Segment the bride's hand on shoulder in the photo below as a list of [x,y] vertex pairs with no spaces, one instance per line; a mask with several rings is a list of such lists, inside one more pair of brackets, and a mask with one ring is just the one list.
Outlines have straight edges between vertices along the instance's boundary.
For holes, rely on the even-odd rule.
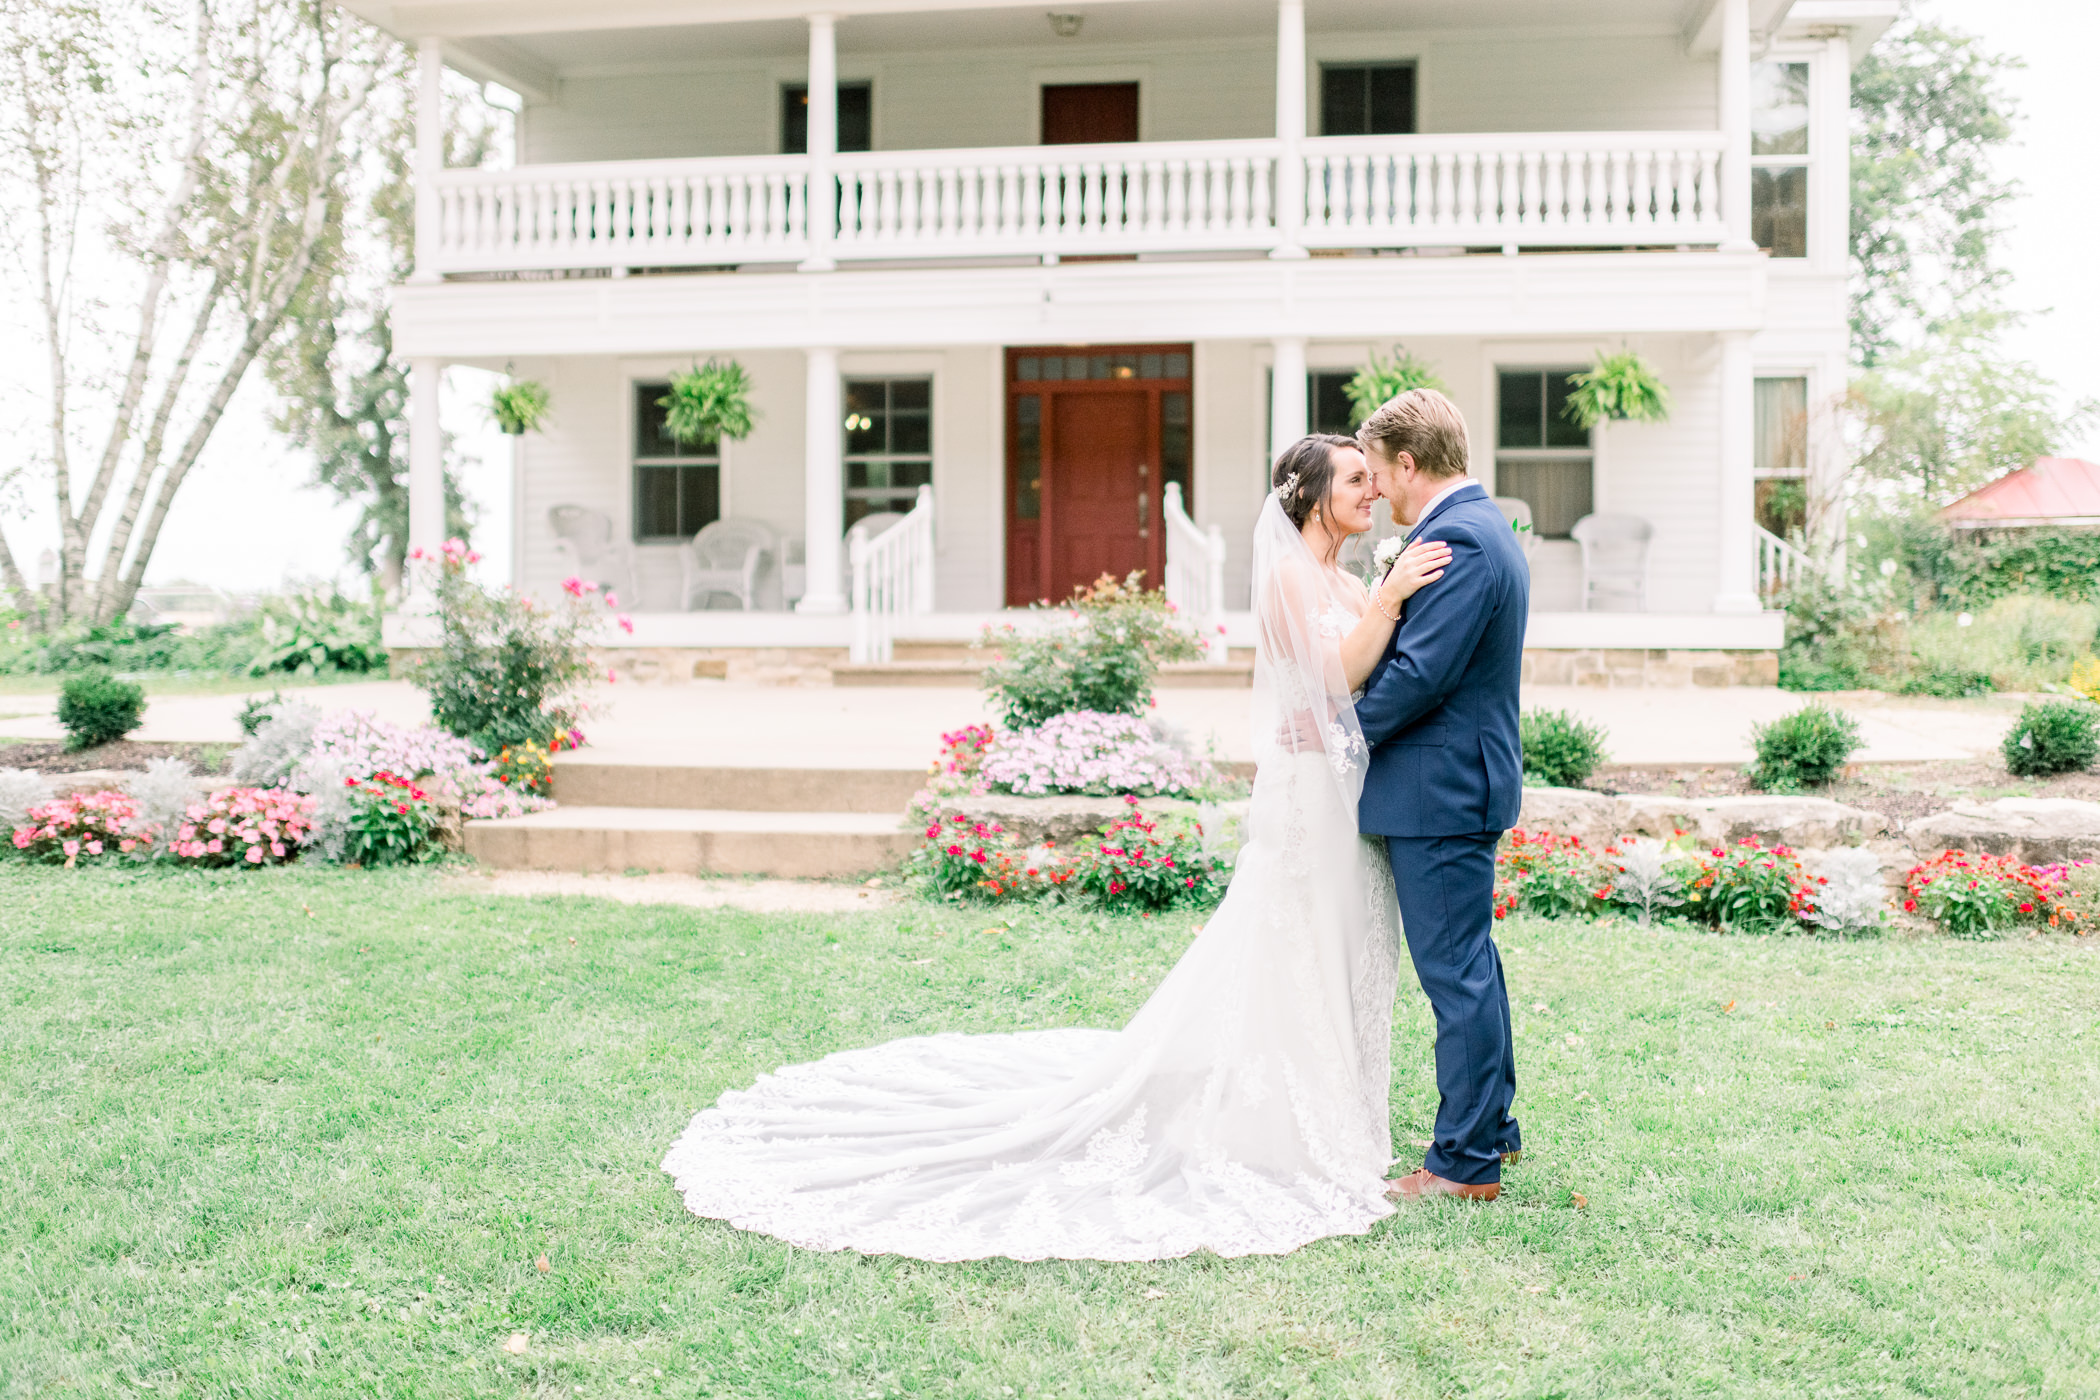
[[1448,543],[1437,540],[1423,540],[1410,545],[1402,552],[1378,587],[1378,601],[1387,614],[1397,612],[1399,605],[1426,585],[1441,578],[1453,555]]

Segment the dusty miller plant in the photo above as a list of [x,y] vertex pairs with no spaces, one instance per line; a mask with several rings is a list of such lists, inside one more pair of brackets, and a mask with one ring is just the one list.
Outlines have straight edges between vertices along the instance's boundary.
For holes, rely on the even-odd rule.
[[303,702],[288,701],[276,706],[255,734],[234,752],[228,769],[235,784],[260,787],[284,786],[312,749],[314,732],[323,717],[319,709]]
[[128,784],[128,792],[137,807],[141,822],[167,834],[178,825],[198,796],[190,765],[180,758],[163,757],[149,760],[142,775]]
[[10,831],[25,822],[29,808],[51,800],[54,794],[53,785],[43,774],[19,768],[0,768],[0,830]]
[[1841,934],[1871,933],[1881,929],[1886,909],[1886,894],[1879,856],[1864,847],[1839,848],[1826,853],[1815,869],[1824,882],[1817,887],[1815,908],[1808,917],[1819,927]]
[[1613,883],[1614,901],[1633,909],[1640,924],[1650,924],[1657,913],[1684,904],[1684,884],[1669,868],[1670,852],[1661,840],[1644,837],[1628,837],[1616,842],[1618,874]]

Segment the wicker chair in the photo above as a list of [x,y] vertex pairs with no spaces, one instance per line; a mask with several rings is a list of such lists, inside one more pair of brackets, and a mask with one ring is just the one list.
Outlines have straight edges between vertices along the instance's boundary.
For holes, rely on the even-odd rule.
[[755,520],[729,519],[717,521],[705,527],[679,552],[682,566],[681,608],[689,611],[719,595],[733,596],[744,611],[757,611],[767,571],[777,566],[779,550],[776,537],[769,527]]
[[1591,514],[1577,521],[1570,532],[1581,548],[1583,567],[1583,610],[1605,612],[1643,612],[1647,610],[1647,559],[1654,528],[1648,520],[1633,516]]
[[601,511],[577,505],[556,505],[547,512],[555,538],[555,551],[562,573],[596,583],[603,589],[632,591],[635,579],[633,549],[628,542],[617,540],[611,518]]
[[1524,553],[1528,559],[1537,545],[1537,538],[1533,528],[1533,517],[1529,503],[1518,497],[1495,496],[1491,498],[1493,503],[1510,523]]

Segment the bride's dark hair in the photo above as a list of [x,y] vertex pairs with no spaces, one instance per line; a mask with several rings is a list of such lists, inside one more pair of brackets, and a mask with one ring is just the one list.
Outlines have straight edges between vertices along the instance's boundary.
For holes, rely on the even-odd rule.
[[1312,434],[1302,438],[1283,451],[1276,460],[1272,474],[1272,486],[1279,492],[1280,504],[1294,526],[1301,530],[1314,511],[1330,494],[1335,471],[1332,453],[1337,448],[1358,448],[1356,439],[1332,434]]

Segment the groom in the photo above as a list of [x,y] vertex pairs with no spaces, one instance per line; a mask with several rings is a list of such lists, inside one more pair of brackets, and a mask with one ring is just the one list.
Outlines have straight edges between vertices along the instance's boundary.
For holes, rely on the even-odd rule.
[[1453,552],[1443,578],[1413,594],[1356,710],[1372,756],[1360,803],[1360,830],[1386,838],[1409,952],[1436,1019],[1435,1060],[1440,1103],[1424,1168],[1389,1184],[1395,1198],[1449,1195],[1491,1201],[1498,1195],[1501,1170],[1520,1150],[1519,1126],[1510,1113],[1515,1087],[1511,1022],[1501,960],[1492,938],[1496,843],[1519,816],[1522,762],[1518,728],[1519,684],[1528,602],[1529,568],[1509,524],[1480,484],[1467,475],[1467,426],[1454,404],[1435,390],[1415,389],[1381,405],[1357,433],[1380,490],[1413,540],[1442,540]]

